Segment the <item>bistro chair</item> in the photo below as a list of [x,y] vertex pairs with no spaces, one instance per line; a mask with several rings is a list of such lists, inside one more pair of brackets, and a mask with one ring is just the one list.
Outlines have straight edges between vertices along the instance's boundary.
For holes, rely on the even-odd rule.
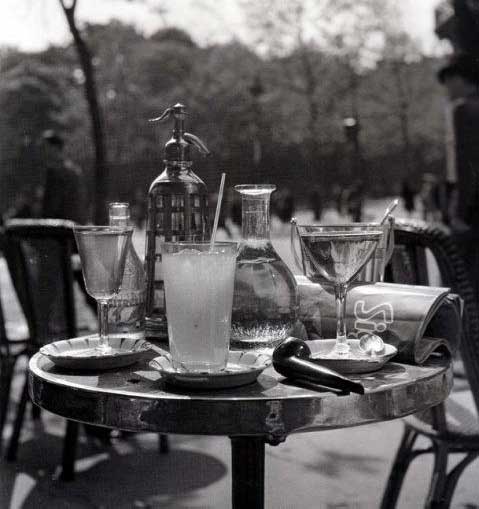
[[[464,404],[463,400],[464,392],[453,392],[444,403],[423,414],[417,414],[404,419],[405,428],[382,499],[381,509],[393,509],[396,505],[407,470],[412,460],[422,454],[431,453],[434,459],[433,470],[428,493],[424,506],[429,509],[449,507],[458,481],[463,471],[479,454],[479,423],[477,410],[479,406],[479,320],[478,311],[468,273],[453,237],[444,229],[421,222],[412,224],[400,223],[395,226],[395,250],[390,264],[387,269],[388,280],[398,283],[429,285],[429,279],[427,267],[427,250],[433,256],[437,264],[443,284],[462,297],[464,303],[461,342],[459,350],[462,360],[470,392],[466,394],[473,402]],[[465,454],[464,458],[448,471],[448,461],[450,456],[456,453]],[[415,447],[418,437],[425,437],[430,447]]]
[[[26,344],[24,353],[30,358],[44,344],[57,340],[73,337],[77,335],[73,285],[73,274],[71,261],[74,248],[73,223],[68,221],[47,219],[42,220],[16,219],[7,222],[3,235],[3,251],[14,287],[27,322],[30,338]],[[23,378],[23,386],[14,421],[13,429],[8,446],[6,456],[10,462],[16,459],[20,435],[28,402],[28,370],[24,369]],[[78,422],[67,421],[63,452],[61,477],[65,480],[73,479],[76,443],[78,434]],[[4,386],[7,390],[2,396],[2,402],[9,398],[10,387],[13,374],[13,367],[18,357],[11,354],[8,349],[4,348],[6,365]]]
[[[14,371],[17,360],[22,356],[28,355],[28,350],[29,338],[12,339],[8,337],[5,322],[5,317],[2,302],[2,290],[0,287],[0,451],[2,450],[3,440],[3,433],[8,413],[10,389]],[[3,230],[0,230],[0,255],[3,251],[4,235]]]
[[[78,281],[84,291],[80,267],[71,265],[77,263],[72,255],[76,251],[73,230],[74,223],[65,220],[47,219],[40,220],[16,219],[8,222],[4,232],[4,252],[11,277],[27,322],[31,337],[24,352],[30,358],[44,344],[59,340],[78,336],[73,287],[74,280]],[[74,476],[74,466],[79,427],[77,422],[67,420],[63,449],[61,480],[72,480]],[[6,456],[10,462],[16,459],[20,435],[28,399],[28,374],[25,370],[23,387]],[[167,453],[170,449],[167,435],[159,434],[158,447],[160,453]],[[105,441],[103,428],[89,426],[85,429],[90,435],[99,436],[100,440]],[[7,372],[5,386],[10,387],[14,367]],[[9,389],[4,397],[8,399]]]

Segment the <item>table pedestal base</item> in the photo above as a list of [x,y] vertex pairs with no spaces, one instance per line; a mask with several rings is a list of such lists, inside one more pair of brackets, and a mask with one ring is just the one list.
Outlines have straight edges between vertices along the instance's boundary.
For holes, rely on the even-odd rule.
[[233,509],[239,509],[243,508],[254,509],[264,509],[264,503],[265,443],[264,437],[258,436],[231,436],[232,466],[232,505]]

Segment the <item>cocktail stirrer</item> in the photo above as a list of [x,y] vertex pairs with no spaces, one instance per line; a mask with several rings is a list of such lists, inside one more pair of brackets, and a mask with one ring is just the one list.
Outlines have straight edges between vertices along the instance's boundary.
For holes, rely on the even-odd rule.
[[385,223],[387,219],[390,215],[395,209],[398,206],[399,200],[396,198],[389,204],[379,224],[381,224],[381,225]]

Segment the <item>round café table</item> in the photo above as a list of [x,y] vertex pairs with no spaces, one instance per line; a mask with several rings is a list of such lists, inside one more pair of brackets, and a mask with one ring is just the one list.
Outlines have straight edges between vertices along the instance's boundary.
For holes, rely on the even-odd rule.
[[63,417],[85,423],[138,432],[149,432],[227,436],[231,438],[232,458],[232,507],[236,508],[264,508],[264,461],[265,443],[276,445],[284,441],[289,434],[347,427],[388,420],[424,410],[441,402],[448,396],[452,386],[452,371],[448,359],[435,358],[420,367],[390,362],[378,372],[354,376],[365,385],[365,395],[335,393],[318,387],[292,385],[270,367],[261,374],[256,382],[242,387],[207,392],[191,391],[170,386],[161,380],[160,374],[148,366],[149,359],[121,369],[98,372],[76,372],[59,369],[46,357],[37,352],[31,359],[29,365],[29,391],[34,404]]

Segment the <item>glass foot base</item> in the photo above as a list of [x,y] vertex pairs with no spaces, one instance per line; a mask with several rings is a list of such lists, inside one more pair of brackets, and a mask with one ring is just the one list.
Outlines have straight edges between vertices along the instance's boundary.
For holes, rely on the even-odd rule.
[[317,340],[307,341],[311,351],[310,360],[313,362],[317,362],[329,368],[344,374],[365,373],[375,371],[383,367],[386,362],[395,355],[397,351],[395,347],[391,345],[385,344],[385,348],[383,353],[379,355],[369,355],[360,349],[359,344],[360,340],[354,339],[347,340],[351,349],[349,353],[339,355],[334,353],[335,339],[327,340]]

